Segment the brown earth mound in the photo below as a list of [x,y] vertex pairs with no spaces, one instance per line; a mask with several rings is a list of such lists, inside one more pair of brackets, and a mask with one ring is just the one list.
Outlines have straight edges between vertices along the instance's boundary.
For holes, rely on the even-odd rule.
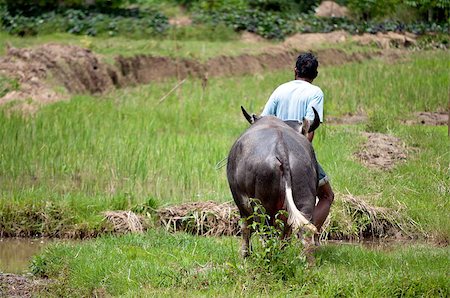
[[418,124],[436,126],[443,126],[448,125],[449,121],[449,115],[448,113],[432,112],[417,112],[419,113],[415,113],[415,117],[414,120],[409,120],[405,121],[406,124],[413,125]]
[[326,43],[329,44],[335,44],[342,43],[348,40],[351,36],[350,34],[344,31],[335,31],[327,33],[299,33],[287,38],[283,43],[282,46],[285,47],[293,48],[297,50],[307,50],[318,45]]
[[416,36],[410,33],[402,34],[392,32],[382,33],[380,32],[376,34],[370,34],[366,33],[362,35],[358,36],[352,36],[352,40],[357,42],[362,45],[368,45],[373,44],[377,45],[380,49],[399,48],[409,47],[416,44]]
[[264,38],[257,34],[246,31],[244,31],[241,35],[240,39],[242,42],[251,43],[257,43],[261,42],[265,40]]
[[354,114],[356,115],[351,114],[347,114],[339,117],[330,116],[326,117],[326,123],[329,124],[342,124],[346,125],[353,124],[358,124],[363,123],[367,121],[367,116],[363,114]]
[[360,161],[367,166],[372,168],[376,168],[384,170],[391,170],[398,162],[406,159],[406,150],[404,144],[397,138],[392,136],[379,133],[364,133],[364,135],[368,140],[362,147],[360,151],[355,154]]
[[31,277],[19,275],[11,274],[4,274],[0,273],[0,297],[36,297],[36,294],[47,285],[51,282],[45,279],[36,279]]

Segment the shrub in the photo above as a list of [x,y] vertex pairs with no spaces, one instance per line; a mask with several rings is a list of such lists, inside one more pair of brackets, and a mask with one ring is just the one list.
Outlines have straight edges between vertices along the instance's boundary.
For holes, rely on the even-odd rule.
[[321,1],[317,0],[300,0],[296,1],[288,0],[250,0],[248,1],[250,8],[256,9],[264,11],[273,11],[291,13],[296,13],[303,12],[305,13],[313,10]]
[[33,16],[39,15],[43,13],[56,10],[62,8],[80,8],[93,7],[101,9],[108,8],[118,8],[126,1],[122,0],[96,0],[92,1],[80,0],[3,0],[7,7],[9,12],[14,15],[21,14],[28,16]]
[[366,20],[370,20],[378,17],[383,16],[387,13],[393,10],[398,1],[399,0],[387,0],[383,1],[365,0],[348,0],[347,5],[350,10],[354,16],[360,19]]
[[300,240],[296,236],[289,239],[282,239],[285,222],[279,218],[282,216],[287,216],[287,211],[281,210],[276,214],[273,226],[267,224],[271,217],[265,213],[267,212],[258,200],[252,200],[253,210],[253,214],[248,218],[252,220],[251,228],[254,232],[252,238],[256,238],[257,242],[252,247],[252,251],[250,258],[254,266],[264,274],[272,275],[278,279],[283,280],[289,279],[301,274],[307,266],[307,260],[305,254],[302,253],[303,246]]
[[224,10],[208,12],[203,11],[199,11],[194,14],[194,22],[201,23],[211,24],[215,26],[221,23],[232,28],[236,31],[246,31],[256,33],[268,39],[282,39],[287,35],[295,32],[295,23],[293,18],[284,14],[275,12],[266,12],[254,9],[236,10],[232,10],[224,9]]
[[112,36],[117,35],[124,34],[136,36],[151,36],[163,34],[169,28],[168,19],[164,14],[151,10],[112,10],[110,14],[98,12],[94,10],[67,9],[63,11],[49,12],[43,14],[37,17],[20,15],[22,14],[13,15],[7,11],[2,12],[1,20],[4,30],[11,34],[20,36],[33,35],[40,33],[52,33],[56,30],[60,32],[65,32],[75,34],[84,34],[92,36],[101,35],[108,35]]

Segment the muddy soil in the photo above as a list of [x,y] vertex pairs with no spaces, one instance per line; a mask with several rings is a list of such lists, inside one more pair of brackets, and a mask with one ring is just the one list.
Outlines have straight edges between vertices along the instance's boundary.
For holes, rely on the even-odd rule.
[[36,297],[37,293],[41,292],[51,281],[46,279],[40,279],[34,278],[30,275],[26,275],[4,274],[0,273],[0,297]]
[[368,167],[384,170],[391,170],[397,163],[406,159],[407,150],[401,140],[393,136],[379,133],[364,133],[364,136],[367,137],[367,142],[362,147],[360,151],[355,154],[358,159],[365,165]]
[[[33,111],[37,106],[69,98],[69,94],[80,93],[98,94],[115,88],[152,82],[172,78],[184,79],[189,76],[203,79],[206,85],[209,77],[242,75],[259,73],[268,70],[279,70],[291,67],[299,52],[309,50],[323,43],[340,43],[355,38],[344,32],[339,31],[323,34],[297,34],[287,39],[282,44],[266,48],[262,53],[257,55],[243,54],[236,56],[220,56],[212,58],[203,63],[195,60],[183,58],[176,59],[167,57],[159,57],[147,55],[137,55],[133,57],[116,56],[114,65],[104,63],[101,57],[90,50],[71,45],[65,45],[50,43],[31,48],[19,48],[8,47],[6,56],[0,57],[0,75],[16,79],[20,86],[19,90],[13,90],[9,92],[0,99],[0,105],[18,101],[20,110]],[[382,51],[367,53],[356,53],[350,54],[338,49],[319,49],[314,51],[322,65],[335,65],[350,62],[357,62],[376,57],[384,56],[394,59],[401,57],[400,52],[390,51]],[[55,86],[63,86],[64,90],[55,91]],[[259,42],[253,38],[251,42]]]

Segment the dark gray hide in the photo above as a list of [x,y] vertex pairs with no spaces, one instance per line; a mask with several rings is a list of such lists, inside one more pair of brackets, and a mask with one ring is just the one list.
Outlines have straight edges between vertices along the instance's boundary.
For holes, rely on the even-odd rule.
[[231,192],[243,220],[242,232],[243,236],[242,252],[244,256],[248,255],[250,233],[249,224],[245,219],[253,213],[250,198],[259,199],[266,210],[272,221],[279,210],[287,210],[289,215],[288,225],[295,230],[305,228],[316,232],[315,227],[310,223],[315,205],[316,200],[318,177],[318,166],[312,146],[305,136],[296,131],[283,121],[273,116],[255,118],[254,122],[237,140],[233,145],[228,156],[227,171],[227,176]]

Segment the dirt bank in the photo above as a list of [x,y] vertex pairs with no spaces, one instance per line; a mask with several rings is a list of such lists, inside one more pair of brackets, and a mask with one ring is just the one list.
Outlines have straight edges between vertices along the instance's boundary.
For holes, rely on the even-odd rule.
[[[81,93],[98,94],[115,88],[152,82],[172,78],[182,79],[190,76],[202,79],[206,84],[209,77],[244,75],[258,73],[268,70],[278,70],[291,67],[299,52],[317,48],[321,43],[336,44],[355,38],[344,32],[339,31],[325,34],[298,34],[291,37],[281,44],[267,48],[260,54],[243,54],[236,56],[220,56],[211,58],[205,62],[184,58],[159,57],[148,55],[137,55],[133,57],[116,57],[113,65],[103,62],[101,57],[90,50],[71,45],[52,44],[46,44],[31,48],[19,48],[8,47],[6,56],[0,57],[0,75],[15,79],[20,84],[18,90],[9,90],[0,100],[0,105],[18,100],[27,109],[33,110],[33,106],[50,103],[68,98],[68,94]],[[322,66],[335,65],[351,62],[358,62],[375,57],[386,56],[396,60],[401,54],[395,51],[376,51],[348,54],[342,50],[329,48],[314,50]],[[56,91],[55,86],[63,86],[65,90]]]

